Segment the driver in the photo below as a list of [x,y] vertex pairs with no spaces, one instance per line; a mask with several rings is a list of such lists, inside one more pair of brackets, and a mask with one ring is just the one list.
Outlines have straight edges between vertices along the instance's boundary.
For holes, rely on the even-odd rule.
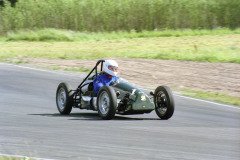
[[108,86],[113,82],[118,80],[120,78],[116,76],[118,71],[118,65],[116,61],[112,60],[106,60],[103,66],[103,71],[105,72],[101,75],[99,75],[94,79],[93,83],[95,95],[97,95],[99,90],[100,90],[100,88],[104,86]]

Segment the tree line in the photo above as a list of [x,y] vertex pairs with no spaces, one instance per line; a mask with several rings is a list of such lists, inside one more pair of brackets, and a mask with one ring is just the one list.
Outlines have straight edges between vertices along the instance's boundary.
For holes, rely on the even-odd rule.
[[[18,0],[8,0],[11,4],[11,6],[14,6],[15,4]],[[4,0],[0,0],[0,6],[4,6]]]
[[4,3],[4,7],[0,7],[0,32],[4,33],[11,30],[28,29],[56,28],[80,31],[100,32],[115,31],[129,31],[133,30],[137,31],[171,29],[212,29],[221,27],[234,29],[240,27],[240,0],[8,0],[0,0]]

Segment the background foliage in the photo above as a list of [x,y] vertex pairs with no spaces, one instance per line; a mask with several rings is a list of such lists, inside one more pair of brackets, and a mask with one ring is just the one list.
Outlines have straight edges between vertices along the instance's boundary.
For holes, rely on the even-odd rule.
[[0,32],[5,33],[11,30],[28,29],[54,28],[81,31],[88,31],[92,32],[101,31],[129,31],[133,30],[137,31],[150,30],[173,29],[212,29],[220,27],[225,27],[233,29],[240,27],[240,0],[20,0],[12,7],[10,1],[4,0],[4,7],[0,7]]

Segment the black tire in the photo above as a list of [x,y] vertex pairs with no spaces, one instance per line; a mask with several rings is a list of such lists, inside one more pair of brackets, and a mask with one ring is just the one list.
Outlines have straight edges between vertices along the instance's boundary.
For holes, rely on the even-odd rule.
[[116,94],[113,88],[109,86],[103,86],[99,91],[97,97],[97,104],[98,112],[100,117],[105,120],[109,120],[113,118],[115,115],[117,107],[117,99]]
[[72,110],[73,100],[73,92],[70,86],[66,83],[63,82],[59,84],[57,89],[56,96],[56,102],[58,110],[62,115],[66,115],[70,114],[71,110]]
[[162,120],[166,120],[170,118],[171,118],[174,112],[175,106],[173,97],[172,92],[169,87],[165,86],[161,86],[157,87],[154,93],[154,99],[155,107],[155,111],[159,118],[164,119]]

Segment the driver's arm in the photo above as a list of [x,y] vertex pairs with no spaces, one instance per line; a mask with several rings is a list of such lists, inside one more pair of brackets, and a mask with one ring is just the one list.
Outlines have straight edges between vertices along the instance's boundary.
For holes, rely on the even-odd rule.
[[98,92],[100,89],[100,88],[104,86],[102,82],[101,83],[101,79],[98,75],[97,79],[96,77],[95,80],[94,79],[93,84],[94,88],[95,96],[97,96]]

